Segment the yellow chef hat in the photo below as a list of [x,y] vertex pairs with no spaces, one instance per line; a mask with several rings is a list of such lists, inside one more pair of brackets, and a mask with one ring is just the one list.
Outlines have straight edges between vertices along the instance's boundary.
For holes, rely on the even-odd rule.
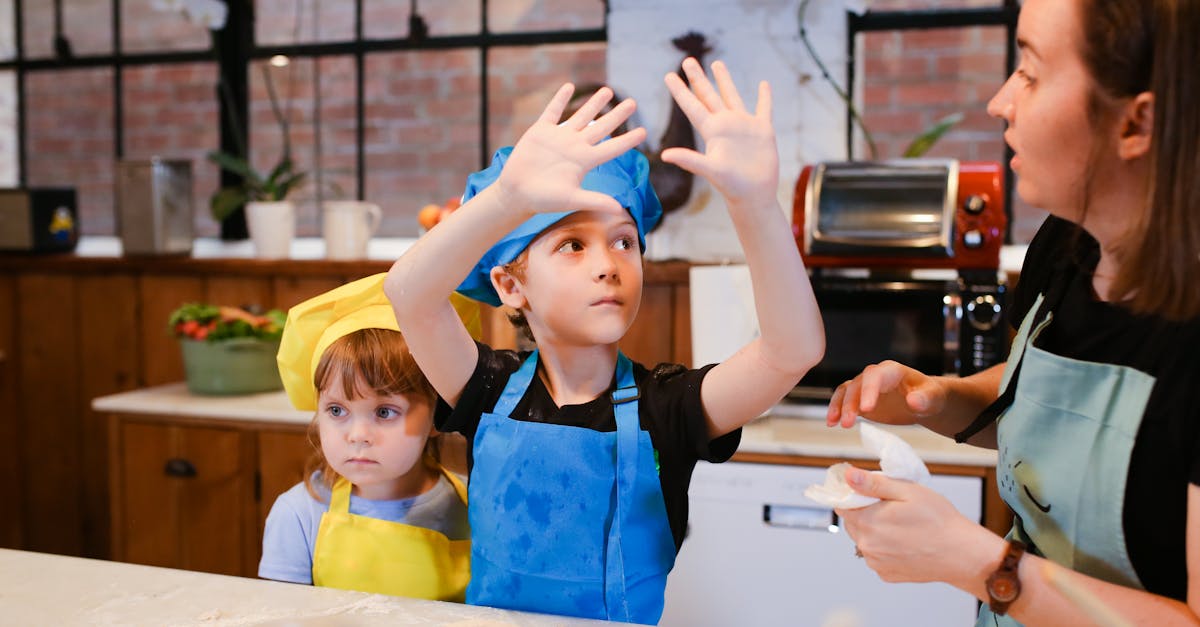
[[[288,312],[277,360],[284,387],[293,406],[300,410],[315,410],[317,406],[317,392],[314,382],[316,368],[323,353],[335,340],[361,329],[374,328],[399,330],[393,308],[383,291],[384,272],[346,284],[294,306]],[[479,339],[481,329],[479,304],[453,293],[451,302],[473,338]]]

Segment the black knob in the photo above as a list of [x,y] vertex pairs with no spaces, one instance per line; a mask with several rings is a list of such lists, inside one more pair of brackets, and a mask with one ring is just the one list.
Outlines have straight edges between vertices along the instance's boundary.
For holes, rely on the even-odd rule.
[[167,476],[183,478],[188,478],[195,477],[197,473],[195,466],[189,460],[180,458],[173,458],[166,461],[164,468],[164,472]]
[[988,203],[986,197],[982,195],[976,194],[967,197],[963,203],[963,207],[966,212],[973,215],[977,215],[983,212]]
[[995,327],[1000,320],[1001,314],[1001,306],[992,295],[981,295],[966,303],[967,321],[975,328],[982,331],[987,331]]

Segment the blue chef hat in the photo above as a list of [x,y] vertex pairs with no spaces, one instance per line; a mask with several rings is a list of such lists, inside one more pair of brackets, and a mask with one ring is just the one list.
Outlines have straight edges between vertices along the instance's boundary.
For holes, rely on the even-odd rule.
[[[662,214],[662,207],[649,182],[649,165],[647,159],[634,148],[598,166],[586,174],[582,182],[582,189],[604,193],[611,196],[630,212],[637,226],[641,249],[645,250],[644,235],[657,224]],[[538,213],[518,226],[486,251],[457,290],[462,295],[498,307],[501,302],[491,283],[490,272],[492,268],[512,262],[543,231],[572,212]],[[497,180],[503,167],[513,148],[505,147],[496,151],[490,166],[469,176],[462,199],[464,203]]]

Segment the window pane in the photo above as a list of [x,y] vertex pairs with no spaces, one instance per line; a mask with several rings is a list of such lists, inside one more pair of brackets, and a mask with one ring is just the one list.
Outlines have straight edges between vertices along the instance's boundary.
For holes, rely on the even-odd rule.
[[[306,181],[288,196],[296,204],[298,236],[315,236],[320,234],[318,200],[351,199],[356,197],[357,189],[354,58],[346,56],[322,58],[318,67],[312,59],[292,59],[288,67],[278,68],[259,61],[251,66],[251,146],[252,162],[258,171],[266,175],[276,166],[283,153],[282,127],[272,108],[263,69],[267,67],[282,109],[286,116],[293,160],[296,170],[307,173]],[[316,138],[318,95],[314,87],[320,85],[319,102],[320,146]]]
[[113,174],[114,148],[112,74],[111,68],[32,72],[26,76],[27,181],[30,186],[58,186],[75,187],[78,197],[80,232],[84,235],[115,235]]
[[219,136],[216,93],[217,70],[215,64],[179,64],[129,67],[123,71],[123,106],[124,159],[141,160],[157,156],[168,159],[184,159],[192,162],[194,233],[198,236],[215,236],[219,228],[208,212],[209,199],[219,186],[218,168],[205,155],[219,146]]
[[11,60],[15,58],[16,54],[14,18],[14,2],[17,0],[0,0],[0,60]]
[[255,37],[258,45],[263,46],[335,41],[348,41],[354,39],[354,0],[325,1],[311,0],[256,0],[255,5]]
[[18,135],[18,130],[16,106],[16,73],[11,71],[0,71],[0,186],[16,186],[19,180],[17,139]]
[[[480,33],[481,25],[480,0],[425,0],[417,2],[417,15],[423,19],[430,36],[442,36]],[[363,32],[365,38],[374,39],[407,38],[409,31],[411,0],[363,0]]]
[[413,236],[418,233],[417,212],[426,203],[440,203],[461,194],[467,174],[479,168],[480,105],[478,52],[474,50],[453,50],[373,54],[367,57],[366,75],[366,199],[381,205],[385,212],[380,234]]
[[493,0],[489,5],[489,29],[493,32],[517,32],[594,29],[603,27],[605,23],[605,2],[601,0]]
[[557,88],[567,81],[576,84],[577,94],[589,93],[606,82],[606,43],[589,43],[515,48],[499,48],[491,50],[489,60],[489,146],[491,150],[514,143],[520,136],[538,117]]
[[210,48],[211,40],[208,25],[194,22],[180,10],[160,10],[153,7],[155,0],[122,0],[121,5],[122,16],[121,31],[123,52],[140,52],[194,50],[204,50]]
[[[62,3],[62,34],[75,56],[82,56],[112,53],[112,0],[72,0]],[[24,54],[26,58],[49,58],[55,56],[55,38],[54,2],[43,0],[22,0]]]

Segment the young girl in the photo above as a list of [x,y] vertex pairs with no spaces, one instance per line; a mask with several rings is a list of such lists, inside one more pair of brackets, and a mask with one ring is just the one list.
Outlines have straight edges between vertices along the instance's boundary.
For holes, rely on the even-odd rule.
[[[696,460],[726,461],[737,448],[741,426],[776,403],[823,354],[823,329],[804,267],[777,197],[778,161],[770,118],[770,92],[762,83],[756,112],[747,112],[723,64],[714,63],[715,89],[695,59],[684,63],[691,90],[673,73],[666,77],[668,87],[707,144],[707,154],[676,148],[664,152],[663,159],[707,178],[726,199],[752,275],[762,335],[724,363],[695,370],[665,363],[651,370],[622,356],[617,345],[636,316],[641,298],[643,237],[662,212],[648,181],[647,159],[632,150],[646,134],[642,128],[605,140],[635,109],[628,100],[592,122],[612,94],[604,87],[562,124],[558,123],[574,88],[566,84],[515,146],[498,152],[490,168],[469,177],[463,206],[411,248],[390,270],[385,287],[417,363],[449,406],[435,416],[438,429],[462,432],[471,442],[470,516],[474,537],[468,603],[652,624],[661,616],[666,579],[686,530],[688,485]],[[446,301],[455,289],[472,298],[517,309],[539,348],[529,354],[495,350],[472,341]]]
[[432,453],[431,431],[436,395],[410,354],[381,288],[383,275],[376,275],[340,287],[290,309],[278,358],[281,375],[290,400],[297,409],[317,410],[309,431],[320,439],[315,471],[276,500],[266,521],[259,577],[322,586],[440,600],[462,600],[469,575],[470,548],[465,489],[458,477],[442,468]]

